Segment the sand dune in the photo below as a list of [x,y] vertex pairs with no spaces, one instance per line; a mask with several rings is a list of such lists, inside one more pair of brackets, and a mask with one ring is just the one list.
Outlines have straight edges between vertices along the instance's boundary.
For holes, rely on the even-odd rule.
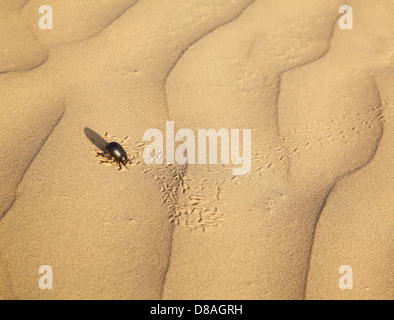
[[[54,9],[54,30],[42,30],[37,26],[39,1],[6,1],[0,5],[1,24],[0,51],[0,139],[4,152],[0,156],[0,299],[393,299],[392,281],[393,205],[391,156],[393,152],[391,125],[393,116],[394,52],[393,30],[394,6],[387,1],[350,1],[355,17],[354,30],[341,30],[338,26],[338,10],[342,1],[198,0],[59,1],[47,1]],[[147,165],[142,160],[144,131],[151,128],[165,129],[166,120],[173,120],[177,129],[252,128],[252,171],[246,176],[231,176],[232,165]],[[123,145],[131,160],[130,170],[119,170],[102,155],[104,141],[117,141]],[[342,291],[338,286],[340,265],[351,265],[354,272],[354,289]],[[50,264],[54,273],[54,290],[40,290],[38,268]]]

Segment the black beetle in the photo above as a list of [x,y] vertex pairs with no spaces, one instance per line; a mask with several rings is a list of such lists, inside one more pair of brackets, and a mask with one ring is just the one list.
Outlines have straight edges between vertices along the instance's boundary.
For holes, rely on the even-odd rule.
[[128,169],[129,169],[126,165],[128,162],[131,163],[125,151],[121,145],[119,143],[115,142],[111,142],[106,145],[106,148],[112,157],[114,157],[114,162],[118,163],[119,165],[119,171],[121,168],[121,163]]

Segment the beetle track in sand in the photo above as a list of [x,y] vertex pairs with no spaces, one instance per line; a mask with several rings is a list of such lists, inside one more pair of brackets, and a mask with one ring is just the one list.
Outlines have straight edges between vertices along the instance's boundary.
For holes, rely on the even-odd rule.
[[[146,145],[144,142],[135,143],[127,136],[118,138],[105,132],[103,136],[109,142],[115,141],[123,146],[130,160],[129,167],[144,166],[143,173],[150,174],[155,181],[160,181],[161,185],[162,202],[172,209],[169,220],[173,225],[186,226],[191,229],[200,229],[204,230],[208,227],[218,226],[225,216],[218,209],[222,187],[228,183],[234,183],[238,185],[242,177],[234,176],[228,179],[214,179],[209,182],[207,176],[212,177],[220,172],[207,170],[205,177],[198,180],[189,173],[186,168],[177,165],[165,164],[158,164],[146,165],[143,159],[143,151]],[[252,159],[252,169],[247,180],[261,179],[267,171],[275,172],[276,166],[281,162],[285,162],[289,156],[295,155],[303,149],[321,145],[325,142],[340,138],[344,144],[349,144],[352,139],[345,139],[351,135],[357,136],[363,131],[373,129],[372,122],[376,120],[383,122],[385,121],[384,115],[380,113],[384,106],[370,107],[370,112],[363,114],[355,113],[356,117],[350,118],[343,117],[340,121],[331,119],[330,126],[318,124],[320,128],[319,132],[326,132],[318,138],[314,134],[317,129],[313,130],[306,128],[304,134],[293,130],[293,133],[301,140],[280,138],[284,141],[279,147],[267,146],[271,151],[269,155],[261,152],[253,152]],[[264,212],[271,213],[277,201],[281,201],[285,197],[284,193],[267,195],[263,200],[264,204],[262,208]],[[99,164],[110,166],[115,166],[107,155],[93,148],[87,148],[93,151]],[[120,171],[127,172],[123,166]],[[193,187],[188,183],[193,180]],[[230,170],[229,166],[221,166]],[[350,123],[344,127],[343,123]]]

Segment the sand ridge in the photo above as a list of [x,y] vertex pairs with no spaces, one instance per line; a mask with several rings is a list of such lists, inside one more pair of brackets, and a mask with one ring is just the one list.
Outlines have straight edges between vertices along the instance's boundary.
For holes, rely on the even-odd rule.
[[[0,297],[20,299],[118,298],[125,299],[220,299],[392,298],[390,240],[393,234],[386,226],[393,222],[390,187],[377,186],[377,180],[391,182],[388,158],[393,147],[390,132],[392,101],[390,92],[393,43],[389,33],[392,22],[392,5],[386,2],[351,1],[357,20],[353,31],[342,32],[337,25],[340,1],[278,1],[267,0],[209,1],[153,0],[92,2],[67,4],[63,1],[49,1],[59,17],[55,31],[43,32],[36,27],[38,1],[5,1],[0,10],[16,27],[1,38],[9,52],[0,60],[0,103],[5,115],[1,118],[0,136],[7,153],[0,155],[1,196],[0,245]],[[242,177],[232,177],[229,166],[148,166],[142,162],[143,134],[149,127],[164,130],[166,120],[174,120],[177,128],[252,128],[252,173]],[[96,130],[105,140],[121,142],[132,159],[130,171],[117,169],[84,134],[84,127]],[[354,267],[358,286],[351,292],[338,290],[338,267],[347,262]],[[37,269],[42,264],[51,264],[56,274],[55,290],[46,292],[37,288]],[[380,253],[371,255],[360,243]],[[28,55],[20,54],[25,46],[31,49]],[[364,208],[354,205],[365,198]],[[364,185],[371,192],[360,192]],[[368,242],[372,234],[380,235]],[[376,195],[386,194],[381,201]]]

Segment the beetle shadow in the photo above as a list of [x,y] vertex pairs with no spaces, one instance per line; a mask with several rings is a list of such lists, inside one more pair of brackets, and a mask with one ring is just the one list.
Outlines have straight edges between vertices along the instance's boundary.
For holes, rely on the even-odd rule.
[[98,148],[105,154],[108,154],[108,152],[106,148],[107,142],[107,141],[94,131],[91,129],[87,127],[85,127],[84,130],[84,132],[87,138]]

